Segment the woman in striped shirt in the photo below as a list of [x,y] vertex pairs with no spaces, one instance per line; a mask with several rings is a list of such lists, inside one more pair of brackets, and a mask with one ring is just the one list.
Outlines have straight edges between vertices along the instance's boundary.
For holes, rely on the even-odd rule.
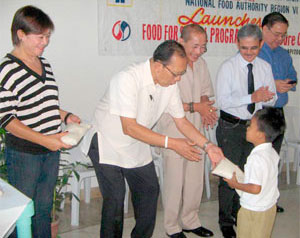
[[25,6],[16,12],[11,27],[13,47],[12,52],[6,55],[0,63],[0,125],[7,131],[5,156],[6,158],[9,182],[18,189],[29,197],[33,199],[35,207],[35,214],[32,220],[33,224],[33,238],[51,238],[51,231],[50,227],[53,192],[58,174],[59,150],[71,147],[60,140],[67,132],[61,132],[61,121],[67,122],[80,123],[80,119],[72,114],[60,109],[58,97],[58,88],[50,65],[45,58],[41,57],[44,50],[48,45],[50,36],[54,28],[53,22],[44,12],[34,6]]

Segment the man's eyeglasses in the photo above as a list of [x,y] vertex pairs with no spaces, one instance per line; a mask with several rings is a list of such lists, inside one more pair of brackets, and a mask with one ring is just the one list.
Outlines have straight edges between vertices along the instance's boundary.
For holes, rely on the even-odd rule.
[[170,69],[167,67],[168,66],[163,64],[164,67],[171,73],[174,78],[184,75],[186,72],[186,70],[184,70],[184,71],[179,73],[175,73]]
[[184,72],[177,73],[173,72],[170,68],[169,69],[167,65],[166,65],[161,62],[160,62],[163,66],[165,68],[171,73],[174,78],[180,77],[181,76],[185,74],[186,72],[186,70],[182,71]]
[[269,31],[277,38],[285,39],[285,38],[287,35],[287,33],[283,33],[273,32],[270,27],[268,27]]
[[200,46],[200,49],[204,51],[205,52],[207,52],[207,45],[202,45],[204,46]]

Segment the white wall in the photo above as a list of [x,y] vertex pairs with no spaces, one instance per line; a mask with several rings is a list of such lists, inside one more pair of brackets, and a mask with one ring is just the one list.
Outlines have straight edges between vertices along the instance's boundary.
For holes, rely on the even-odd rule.
[[[37,6],[47,13],[51,18],[55,25],[55,31],[51,38],[51,42],[43,55],[51,62],[60,90],[60,100],[63,109],[71,111],[86,119],[90,119],[98,100],[103,94],[109,80],[114,73],[131,63],[140,61],[146,59],[146,57],[115,57],[99,56],[97,45],[98,39],[97,0],[53,0],[49,1],[45,0],[0,0],[0,58],[12,50],[10,28],[13,16],[16,10],[25,5],[30,4]],[[212,47],[207,46],[209,51],[205,56],[209,66],[212,78],[214,80],[219,66],[225,57],[211,57]],[[298,106],[300,101],[300,95],[298,91],[297,93],[290,93],[290,104]],[[295,62],[296,70],[300,70],[300,63],[299,59]]]
[[59,86],[60,94],[60,99],[62,108],[73,112],[84,118],[88,119],[91,117],[97,102],[103,94],[109,80],[111,76],[129,63],[146,59],[145,57],[102,57],[98,55],[98,50],[97,46],[98,42],[97,5],[97,0],[50,0],[52,1],[40,0],[23,1],[17,0],[0,0],[0,55],[1,57],[12,50],[10,27],[15,11],[24,5],[31,4],[40,8],[50,16],[55,25],[55,30],[51,38],[50,44],[46,49],[44,56],[50,61]]

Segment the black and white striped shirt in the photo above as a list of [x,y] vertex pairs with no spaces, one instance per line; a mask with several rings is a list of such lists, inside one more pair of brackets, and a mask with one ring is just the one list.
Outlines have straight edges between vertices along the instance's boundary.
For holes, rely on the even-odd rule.
[[[38,74],[25,65],[22,61],[10,54],[7,54],[2,60],[0,66],[0,124],[3,129],[12,119],[16,118],[33,130],[46,135],[57,133],[61,131],[61,120],[59,111],[58,88],[50,65],[46,59],[41,57],[40,59],[42,64],[42,75]],[[7,134],[7,138],[6,145],[14,147],[14,149],[27,152],[40,153],[46,148],[40,146],[16,137],[10,134]],[[31,150],[33,146],[33,151]]]

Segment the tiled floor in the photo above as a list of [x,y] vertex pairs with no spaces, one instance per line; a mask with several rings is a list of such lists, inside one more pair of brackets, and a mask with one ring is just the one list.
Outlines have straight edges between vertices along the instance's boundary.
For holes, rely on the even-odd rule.
[[[280,174],[280,189],[281,195],[279,203],[285,208],[285,212],[277,215],[277,216],[272,238],[295,238],[300,237],[300,206],[299,208],[300,186],[295,186],[295,172],[291,172],[291,185],[286,185],[285,173]],[[63,213],[60,215],[61,219],[60,229],[59,233],[61,238],[77,238],[81,237],[86,238],[95,238],[99,237],[100,222],[101,198],[93,198],[90,204],[85,204],[81,201],[80,210],[80,225],[77,227],[70,226],[70,206],[67,204]],[[208,201],[204,192],[203,198],[199,215],[204,226],[210,229],[214,232],[214,237],[221,238],[222,236],[219,230],[217,221],[218,217],[217,188],[217,178],[210,176],[212,196]],[[163,225],[163,211],[160,200],[158,207],[156,225],[153,238],[164,238],[166,237]],[[132,207],[130,206],[124,222],[124,231],[123,238],[130,238],[130,233],[134,225]],[[185,234],[189,238],[196,238],[197,236],[190,234]]]

